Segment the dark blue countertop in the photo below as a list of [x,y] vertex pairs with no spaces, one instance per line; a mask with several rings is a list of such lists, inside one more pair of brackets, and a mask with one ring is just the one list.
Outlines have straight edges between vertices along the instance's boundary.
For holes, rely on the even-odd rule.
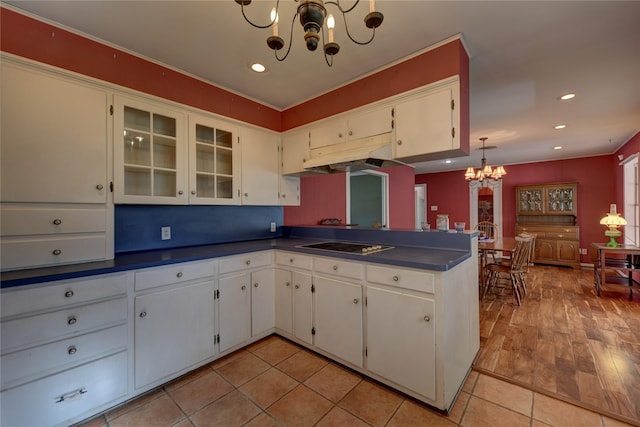
[[[321,231],[313,230],[308,234],[300,227],[294,227],[287,230],[284,238],[258,240],[239,242],[118,254],[111,260],[3,272],[0,276],[2,288],[105,274],[178,263],[273,249],[278,249],[299,252],[313,255],[328,256],[359,261],[439,271],[449,270],[471,256],[471,240],[477,233],[449,236],[451,244],[441,244],[445,234],[430,233],[431,242],[415,242],[416,237],[404,238],[397,234],[359,234],[339,232],[335,230]],[[387,244],[392,244],[393,249],[365,255],[330,252],[299,247],[298,246],[324,240],[335,240],[336,234],[344,241],[351,241]],[[426,246],[419,246],[415,243],[422,243]],[[406,245],[397,245],[404,241]]]

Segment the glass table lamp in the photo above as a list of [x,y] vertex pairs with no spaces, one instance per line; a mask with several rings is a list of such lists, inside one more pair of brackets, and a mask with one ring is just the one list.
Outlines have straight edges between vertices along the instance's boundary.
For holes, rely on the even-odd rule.
[[600,220],[600,224],[605,225],[609,228],[603,233],[610,238],[609,242],[605,245],[608,247],[618,247],[621,245],[614,239],[622,235],[621,231],[617,229],[620,227],[627,224],[626,220],[620,216],[617,212],[615,204],[610,204],[610,212],[604,217]]

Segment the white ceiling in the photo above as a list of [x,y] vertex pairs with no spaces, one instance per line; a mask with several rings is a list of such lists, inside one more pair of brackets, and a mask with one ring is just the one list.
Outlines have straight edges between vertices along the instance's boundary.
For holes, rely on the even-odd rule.
[[[370,46],[358,46],[346,39],[343,21],[336,15],[336,41],[342,46],[332,68],[327,67],[321,51],[308,52],[304,44],[301,26],[295,23],[291,53],[286,61],[278,63],[265,43],[271,29],[256,30],[243,20],[239,5],[233,0],[192,1],[41,1],[11,0],[4,3],[191,74],[279,109],[285,109],[333,89],[457,34],[462,34],[470,55],[470,80],[471,156],[456,159],[450,164],[438,161],[419,164],[416,173],[479,167],[481,155],[479,137],[488,136],[487,145],[497,147],[485,153],[489,164],[509,164],[611,154],[640,129],[640,1],[426,1],[376,0],[376,8],[384,14],[384,21]],[[362,21],[370,5],[364,0],[347,17],[350,31],[359,40],[370,36]],[[280,33],[287,45],[295,3],[291,0],[282,0],[280,7]],[[276,1],[257,0],[246,8],[247,15],[262,23],[268,22],[268,12]],[[259,60],[267,65],[269,71],[261,76],[249,71],[247,64]],[[559,102],[556,97],[567,92],[576,92],[576,98],[567,102]],[[560,123],[568,125],[565,130],[554,130],[553,126]],[[329,12],[337,15],[335,6],[327,5]],[[343,9],[354,1],[342,1]],[[563,146],[563,150],[552,150],[557,145]]]

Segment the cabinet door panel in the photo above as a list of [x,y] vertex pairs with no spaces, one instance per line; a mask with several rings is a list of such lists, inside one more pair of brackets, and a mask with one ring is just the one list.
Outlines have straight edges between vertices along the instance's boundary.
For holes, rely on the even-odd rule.
[[555,261],[556,257],[555,255],[556,251],[556,242],[553,240],[536,239],[535,248],[535,256],[534,260],[543,262],[544,261]]
[[314,277],[315,287],[315,345],[320,348],[332,354],[357,366],[362,367],[362,286],[321,277]]
[[252,336],[272,330],[275,325],[275,285],[274,270],[270,268],[263,270],[251,272],[251,287],[252,285],[251,304],[252,308],[251,315],[251,324]]
[[347,118],[347,139],[351,140],[364,138],[385,133],[392,132],[392,106],[388,106],[355,114]]
[[292,272],[276,268],[275,273],[275,327],[290,334],[293,334],[293,295],[292,291],[293,287],[292,280]]
[[[433,300],[375,287],[369,286],[367,292],[367,369],[381,376],[404,386],[431,399],[436,401],[435,326],[435,304]],[[397,329],[402,324],[402,330]]]
[[214,315],[214,281],[208,281],[203,283],[135,297],[135,384],[137,388],[149,384],[166,376],[179,371],[214,355],[215,320]]
[[219,279],[219,290],[220,294],[219,303],[219,333],[220,337],[219,344],[220,352],[225,351],[246,341],[251,337],[251,305],[250,276],[248,272],[236,275]]
[[241,145],[242,195],[242,205],[278,205],[279,201],[279,150],[280,139],[278,135],[253,129],[245,128],[242,131]]
[[293,272],[293,310],[294,322],[293,327],[295,337],[309,344],[313,344],[313,337],[312,333],[313,323],[312,275],[299,272]]
[[558,261],[578,262],[580,258],[579,257],[579,243],[576,241],[571,241],[557,240],[557,257]]
[[1,189],[2,201],[24,202],[87,203],[106,203],[108,190],[107,173],[107,96],[105,92],[61,78],[30,70],[20,68],[5,61],[2,66],[1,93],[1,134],[0,157]]
[[283,175],[294,174],[304,173],[303,163],[309,158],[309,130],[305,128],[303,131],[299,132],[287,133],[282,136],[282,167],[281,172]]

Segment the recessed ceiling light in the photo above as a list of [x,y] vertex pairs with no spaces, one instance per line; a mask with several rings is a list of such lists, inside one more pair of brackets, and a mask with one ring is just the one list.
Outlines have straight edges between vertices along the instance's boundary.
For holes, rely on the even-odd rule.
[[452,163],[452,160],[448,159],[446,161],[445,159],[445,164],[449,164]]
[[560,100],[569,100],[575,97],[576,95],[573,93],[568,93],[559,97]]
[[554,126],[554,129],[558,130],[566,128],[566,125],[564,124],[559,124]]
[[554,146],[553,149],[556,150],[560,150],[564,148],[561,146]]
[[250,68],[254,71],[258,73],[262,73],[266,71],[266,66],[260,63],[254,63],[250,65]]

